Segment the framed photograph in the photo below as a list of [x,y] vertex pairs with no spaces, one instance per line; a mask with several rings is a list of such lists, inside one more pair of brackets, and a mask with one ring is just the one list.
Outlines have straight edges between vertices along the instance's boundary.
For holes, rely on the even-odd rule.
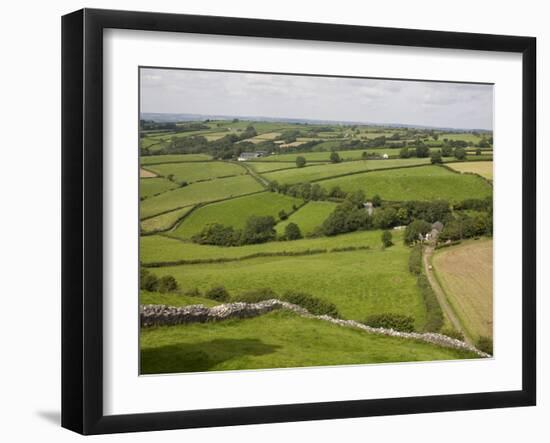
[[536,399],[536,278],[535,75],[536,43],[535,38],[217,17],[83,9],[62,17],[63,292],[62,297],[62,426],[83,434],[95,434],[535,405]]

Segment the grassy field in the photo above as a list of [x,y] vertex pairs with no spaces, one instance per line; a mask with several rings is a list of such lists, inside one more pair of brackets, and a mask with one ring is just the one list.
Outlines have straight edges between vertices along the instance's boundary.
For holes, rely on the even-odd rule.
[[255,318],[243,320],[233,320],[217,323],[187,325],[142,329],[140,336],[141,351],[140,372],[144,374],[273,368],[352,364],[383,363],[411,361],[451,360],[462,358],[476,358],[472,353],[434,346],[429,344],[396,338],[380,336],[334,325],[318,320],[301,318],[291,312],[279,311]]
[[163,155],[141,156],[140,161],[141,165],[145,165],[165,163],[169,163],[201,161],[206,161],[211,159],[211,156],[204,154],[175,154],[173,155]]
[[338,175],[356,172],[382,169],[393,168],[399,166],[420,165],[429,163],[429,159],[401,159],[397,160],[388,159],[384,160],[365,160],[332,164],[317,165],[303,168],[298,168],[272,172],[268,173],[264,175],[268,180],[291,184],[314,181]]
[[245,168],[237,164],[227,162],[215,161],[209,161],[207,162],[173,163],[169,163],[149,166],[148,169],[162,176],[166,177],[171,174],[175,176],[178,181],[185,181],[189,183],[202,180],[245,174],[246,172]]
[[473,175],[460,175],[438,166],[422,166],[418,167],[381,171],[376,171],[328,180],[319,183],[327,190],[334,186],[339,186],[344,190],[350,192],[361,189],[369,198],[378,193],[384,200],[395,201],[444,199],[451,201],[458,201],[470,198],[482,198],[492,195],[492,187],[481,178]]
[[[229,259],[235,259],[260,253],[303,252],[308,250],[321,249],[329,249],[353,246],[368,246],[375,249],[381,245],[381,231],[363,231],[332,237],[322,237],[289,241],[282,241],[234,247],[223,247],[207,245],[202,245],[160,235],[143,236],[140,240],[140,258],[143,263],[173,262],[183,260],[205,260],[222,258]],[[394,243],[402,243],[402,233],[394,232]]]
[[288,213],[293,210],[293,205],[298,206],[303,203],[302,200],[284,195],[270,192],[265,192],[212,204],[202,207],[196,210],[182,221],[176,229],[169,234],[184,239],[188,239],[200,232],[206,225],[214,223],[219,223],[237,228],[243,228],[247,218],[251,215],[256,215],[263,216],[272,215],[277,221],[279,211],[283,210]]
[[185,208],[179,209],[150,218],[141,221],[140,226],[143,232],[147,233],[159,231],[164,231],[169,229],[174,226],[176,222],[188,212],[193,208],[190,206]]
[[323,222],[335,208],[337,204],[332,202],[318,201],[311,201],[290,216],[287,220],[279,222],[276,226],[277,234],[284,234],[285,227],[290,223],[294,223],[298,225],[303,235],[311,234],[318,226],[320,226]]
[[161,177],[157,177],[155,178],[140,178],[140,197],[144,198],[143,197],[147,198],[157,194],[162,193],[167,191],[179,187],[176,183]]
[[263,188],[255,179],[248,175],[226,178],[197,183],[170,191],[162,194],[158,196],[149,198],[141,202],[140,207],[140,217],[141,219],[153,216],[170,210],[192,205],[196,204],[200,202],[211,201],[254,192],[261,191]]
[[471,240],[458,245],[436,251],[432,261],[436,275],[442,286],[452,307],[469,335],[475,340],[480,336],[487,336],[492,337],[493,331],[493,244],[492,239],[483,239],[479,240]]
[[457,171],[462,173],[467,172],[475,173],[484,177],[491,180],[493,179],[493,161],[480,161],[478,162],[464,162],[452,163],[448,165],[448,166]]
[[247,162],[247,165],[253,168],[256,172],[261,173],[283,169],[292,168],[296,168],[296,162],[259,162],[255,161],[253,162]]
[[201,304],[210,307],[220,303],[210,299],[198,296],[191,296],[179,293],[164,293],[144,291],[140,291],[140,304],[159,304],[173,306],[184,306]]
[[303,256],[266,257],[223,263],[184,265],[150,269],[156,275],[173,275],[185,291],[196,288],[203,292],[213,286],[224,285],[232,296],[255,289],[270,288],[279,294],[298,288],[304,291],[334,303],[344,318],[361,320],[370,314],[387,313],[405,314],[414,316],[417,328],[421,329],[425,322],[425,307],[416,284],[416,278],[408,272],[409,249],[401,245],[396,245],[383,251],[379,249],[329,253]]

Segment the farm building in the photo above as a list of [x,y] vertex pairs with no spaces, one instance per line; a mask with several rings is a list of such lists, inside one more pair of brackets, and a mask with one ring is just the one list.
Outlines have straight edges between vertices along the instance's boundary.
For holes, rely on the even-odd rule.
[[389,157],[387,153],[384,153],[382,156],[383,159],[388,159]]
[[243,152],[239,155],[238,160],[239,161],[244,161],[251,160],[257,158],[262,157],[266,155],[266,153],[262,151],[257,151],[259,152]]

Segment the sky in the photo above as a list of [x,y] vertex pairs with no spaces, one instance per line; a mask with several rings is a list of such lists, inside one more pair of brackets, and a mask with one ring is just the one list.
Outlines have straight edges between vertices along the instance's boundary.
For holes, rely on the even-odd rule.
[[372,79],[363,78],[359,79],[291,75],[198,71],[174,69],[141,68],[141,113],[178,113],[226,116],[247,116],[375,123],[387,123],[470,129],[492,129],[493,117],[493,86],[476,84]]

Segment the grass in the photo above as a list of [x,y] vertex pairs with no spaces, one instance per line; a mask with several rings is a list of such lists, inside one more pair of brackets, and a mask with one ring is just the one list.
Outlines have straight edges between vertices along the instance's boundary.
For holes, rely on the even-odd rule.
[[364,191],[369,198],[378,193],[382,199],[392,201],[421,200],[446,199],[450,201],[458,201],[470,198],[482,198],[492,195],[492,187],[481,178],[474,175],[460,175],[438,166],[422,166],[418,167],[372,172],[331,179],[319,183],[327,189],[339,185],[345,191],[352,192],[360,189]]
[[421,295],[416,285],[416,279],[408,270],[409,249],[404,246],[396,245],[383,251],[379,249],[329,253],[294,257],[266,257],[223,263],[184,265],[150,269],[157,276],[173,275],[184,290],[196,288],[203,291],[213,286],[224,285],[233,296],[253,289],[270,288],[279,294],[292,290],[301,290],[334,303],[343,317],[360,320],[371,314],[388,313],[414,315],[416,327],[421,330],[425,322],[425,309]]
[[218,223],[237,228],[243,228],[246,221],[251,215],[264,216],[272,215],[277,221],[279,211],[284,210],[287,214],[293,210],[293,205],[299,206],[302,202],[302,200],[284,195],[270,192],[265,192],[212,204],[199,208],[182,221],[176,229],[169,234],[184,239],[188,239],[200,232],[207,224]]
[[[262,159],[262,161],[290,161],[294,162],[297,156],[303,156],[308,161],[330,161],[330,148],[332,147],[339,146],[337,141],[328,141],[316,146],[316,148],[322,147],[328,149],[325,151],[321,151],[301,153],[282,154],[269,156]],[[398,150],[387,149],[385,152],[378,149],[374,151],[371,149],[361,149],[359,150],[351,150],[337,151],[342,159],[358,160],[362,158],[362,154],[364,151],[382,153],[387,152],[389,156],[393,152],[398,155]]]
[[242,174],[247,173],[243,167],[233,163],[216,161],[207,161],[209,162],[173,163],[169,163],[149,166],[148,169],[160,175],[165,177],[171,174],[175,176],[178,181],[185,181],[189,183],[197,181]]
[[161,177],[154,178],[140,178],[140,197],[150,197],[157,194],[162,193],[167,191],[179,187],[176,183]]
[[254,161],[246,163],[253,168],[256,172],[261,173],[283,169],[292,168],[296,168],[296,164],[295,161],[291,162],[263,162]]
[[239,176],[197,183],[167,192],[155,197],[152,197],[141,202],[140,207],[140,217],[141,219],[153,216],[167,211],[192,205],[202,202],[211,201],[261,191],[263,188],[256,180],[249,175]]
[[159,231],[164,231],[169,229],[174,226],[179,219],[192,209],[191,205],[190,207],[179,209],[141,221],[140,226],[143,232],[147,233]]
[[447,166],[461,173],[468,172],[474,173],[491,180],[493,179],[493,161],[485,161],[471,162],[467,162],[451,163]]
[[435,252],[432,262],[436,275],[446,294],[449,301],[469,336],[476,339],[480,336],[487,336],[492,337],[493,331],[493,244],[492,239],[481,239],[464,242],[459,245],[441,249]]
[[304,168],[298,168],[272,172],[268,173],[264,175],[267,179],[281,183],[293,184],[297,183],[314,181],[338,175],[363,171],[391,168],[402,166],[419,165],[428,163],[429,159],[415,159],[400,159],[372,160],[345,162],[334,164],[329,164],[317,165]]
[[191,161],[206,161],[211,159],[211,156],[204,154],[174,154],[172,155],[163,155],[141,156],[140,161],[141,165],[145,165],[161,163],[173,163]]
[[279,222],[276,226],[277,234],[284,234],[285,227],[290,223],[294,223],[298,225],[303,235],[311,234],[317,227],[321,225],[337,205],[337,203],[321,201],[311,201],[290,216],[287,220]]
[[148,374],[274,368],[353,364],[384,363],[411,361],[425,361],[476,358],[472,353],[440,347],[430,344],[397,338],[380,336],[327,323],[320,320],[301,318],[291,312],[277,311],[256,318],[241,320],[230,320],[218,323],[183,325],[142,329],[140,335],[140,373]]
[[[141,236],[140,241],[140,260],[144,263],[174,262],[184,260],[206,260],[222,258],[227,259],[235,259],[261,253],[302,252],[315,249],[325,249],[329,250],[334,248],[354,246],[367,246],[375,248],[381,245],[381,231],[363,231],[331,237],[323,237],[297,240],[293,241],[280,241],[261,244],[232,247],[224,247],[198,244],[187,242],[161,235]],[[402,233],[394,232],[394,243],[402,242]]]
[[140,291],[140,304],[159,304],[173,306],[185,306],[201,304],[210,307],[217,305],[220,303],[210,299],[198,296],[193,296],[177,293],[164,293],[144,291]]

